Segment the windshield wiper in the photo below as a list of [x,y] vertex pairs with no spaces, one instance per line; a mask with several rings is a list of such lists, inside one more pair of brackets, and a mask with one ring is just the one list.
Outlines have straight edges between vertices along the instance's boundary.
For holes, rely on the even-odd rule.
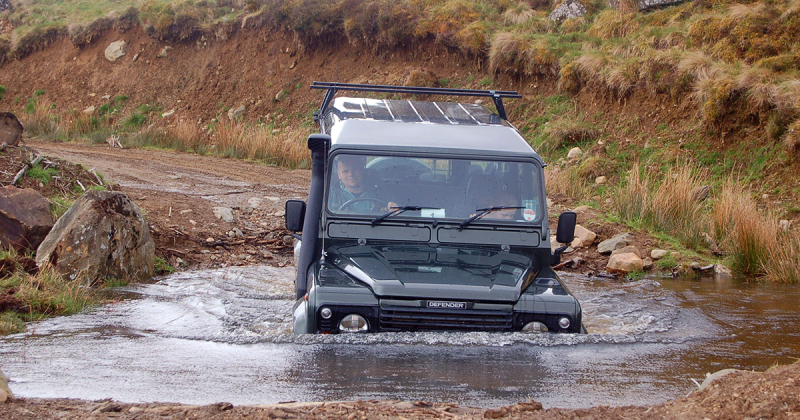
[[476,209],[477,213],[468,219],[460,223],[458,230],[461,230],[470,223],[483,217],[494,211],[502,210],[519,209],[523,209],[526,207],[518,206],[494,206],[486,208]]
[[414,211],[426,209],[437,209],[440,207],[418,206],[401,206],[399,207],[391,207],[392,210],[382,215],[377,217],[372,220],[371,225],[374,226],[378,224],[389,217],[402,213],[406,211]]

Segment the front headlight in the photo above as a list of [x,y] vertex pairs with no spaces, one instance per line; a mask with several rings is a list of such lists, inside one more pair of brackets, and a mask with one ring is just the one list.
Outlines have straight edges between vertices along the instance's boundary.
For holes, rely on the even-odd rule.
[[560,328],[564,329],[568,329],[570,327],[571,323],[570,319],[566,317],[563,317],[559,319],[558,323]]
[[354,314],[349,314],[342,319],[339,324],[339,331],[347,333],[364,332],[368,331],[369,325],[365,318],[360,315]]
[[528,323],[523,326],[522,331],[530,333],[535,333],[550,332],[546,325],[542,323],[537,321],[533,321]]

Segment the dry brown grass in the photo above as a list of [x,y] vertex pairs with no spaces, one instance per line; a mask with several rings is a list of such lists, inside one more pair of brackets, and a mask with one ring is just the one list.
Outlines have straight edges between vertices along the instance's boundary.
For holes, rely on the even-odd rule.
[[727,15],[732,20],[736,21],[748,18],[752,16],[756,16],[764,14],[766,10],[766,4],[759,2],[758,3],[748,4],[734,4],[729,7]]
[[505,11],[502,16],[504,22],[508,25],[518,25],[524,23],[536,15],[536,11],[532,9],[528,3],[520,2]]
[[795,284],[800,283],[800,235],[798,232],[782,233],[779,238],[780,246],[773,249],[769,257],[764,263],[764,270],[766,279],[770,281]]
[[587,198],[591,196],[591,189],[590,185],[585,178],[581,177],[574,168],[567,168],[549,167],[545,169],[545,183],[548,194],[559,194],[578,199]]
[[713,58],[701,51],[693,51],[685,53],[678,63],[677,68],[679,72],[689,75],[694,79],[698,79],[702,78],[707,79],[713,79],[721,69]]
[[736,89],[741,92],[745,92],[748,103],[748,107],[751,113],[759,113],[764,112],[780,105],[783,101],[782,96],[778,87],[775,83],[775,76],[771,71],[764,69],[751,67],[746,69],[736,77]]
[[585,120],[580,116],[564,116],[549,122],[544,129],[544,133],[547,135],[548,139],[544,146],[548,150],[554,150],[563,146],[594,139],[598,135],[599,131],[595,125]]
[[503,65],[512,68],[517,68],[522,62],[522,52],[527,47],[527,43],[524,38],[520,34],[508,32],[499,32],[492,38],[489,59],[489,66],[491,71],[495,72]]
[[595,20],[588,32],[589,35],[605,39],[618,38],[626,37],[636,31],[639,27],[639,23],[634,17],[635,13],[621,13],[618,11],[611,9],[600,13]]
[[651,207],[648,211],[652,220],[652,224],[660,231],[670,233],[680,239],[685,245],[695,248],[701,245],[702,233],[707,230],[706,221],[702,214],[704,202],[698,199],[695,192],[709,176],[703,171],[695,171],[693,167],[686,162],[675,167],[672,172],[668,174],[653,195]]
[[651,204],[649,181],[648,177],[642,177],[642,167],[638,164],[634,164],[628,174],[626,182],[613,191],[614,208],[622,219],[635,223],[640,223],[644,222]]
[[770,213],[759,212],[755,201],[737,181],[730,178],[723,187],[722,192],[716,200],[712,214],[712,223],[718,241],[729,254],[728,260],[732,269],[741,274],[760,276],[766,274],[765,266],[781,244],[777,241],[778,231],[778,223],[774,215]]

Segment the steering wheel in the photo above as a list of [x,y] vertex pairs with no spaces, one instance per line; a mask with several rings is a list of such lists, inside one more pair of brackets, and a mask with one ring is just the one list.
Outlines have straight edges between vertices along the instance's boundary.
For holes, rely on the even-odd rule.
[[352,199],[345,202],[340,206],[338,210],[343,210],[352,205],[356,203],[363,202],[371,202],[372,206],[367,211],[374,211],[382,206],[386,205],[385,201],[376,198],[368,197],[358,197]]

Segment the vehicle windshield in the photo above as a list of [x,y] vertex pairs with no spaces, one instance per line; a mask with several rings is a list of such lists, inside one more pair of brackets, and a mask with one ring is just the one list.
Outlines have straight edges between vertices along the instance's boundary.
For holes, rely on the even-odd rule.
[[376,223],[398,218],[456,219],[460,222],[485,213],[470,223],[502,222],[529,223],[540,221],[544,212],[542,205],[542,183],[539,175],[541,170],[537,164],[529,161],[514,161],[443,158],[421,158],[392,155],[360,155],[339,153],[333,160],[330,169],[327,203],[328,211],[335,214],[350,215],[363,215]]

